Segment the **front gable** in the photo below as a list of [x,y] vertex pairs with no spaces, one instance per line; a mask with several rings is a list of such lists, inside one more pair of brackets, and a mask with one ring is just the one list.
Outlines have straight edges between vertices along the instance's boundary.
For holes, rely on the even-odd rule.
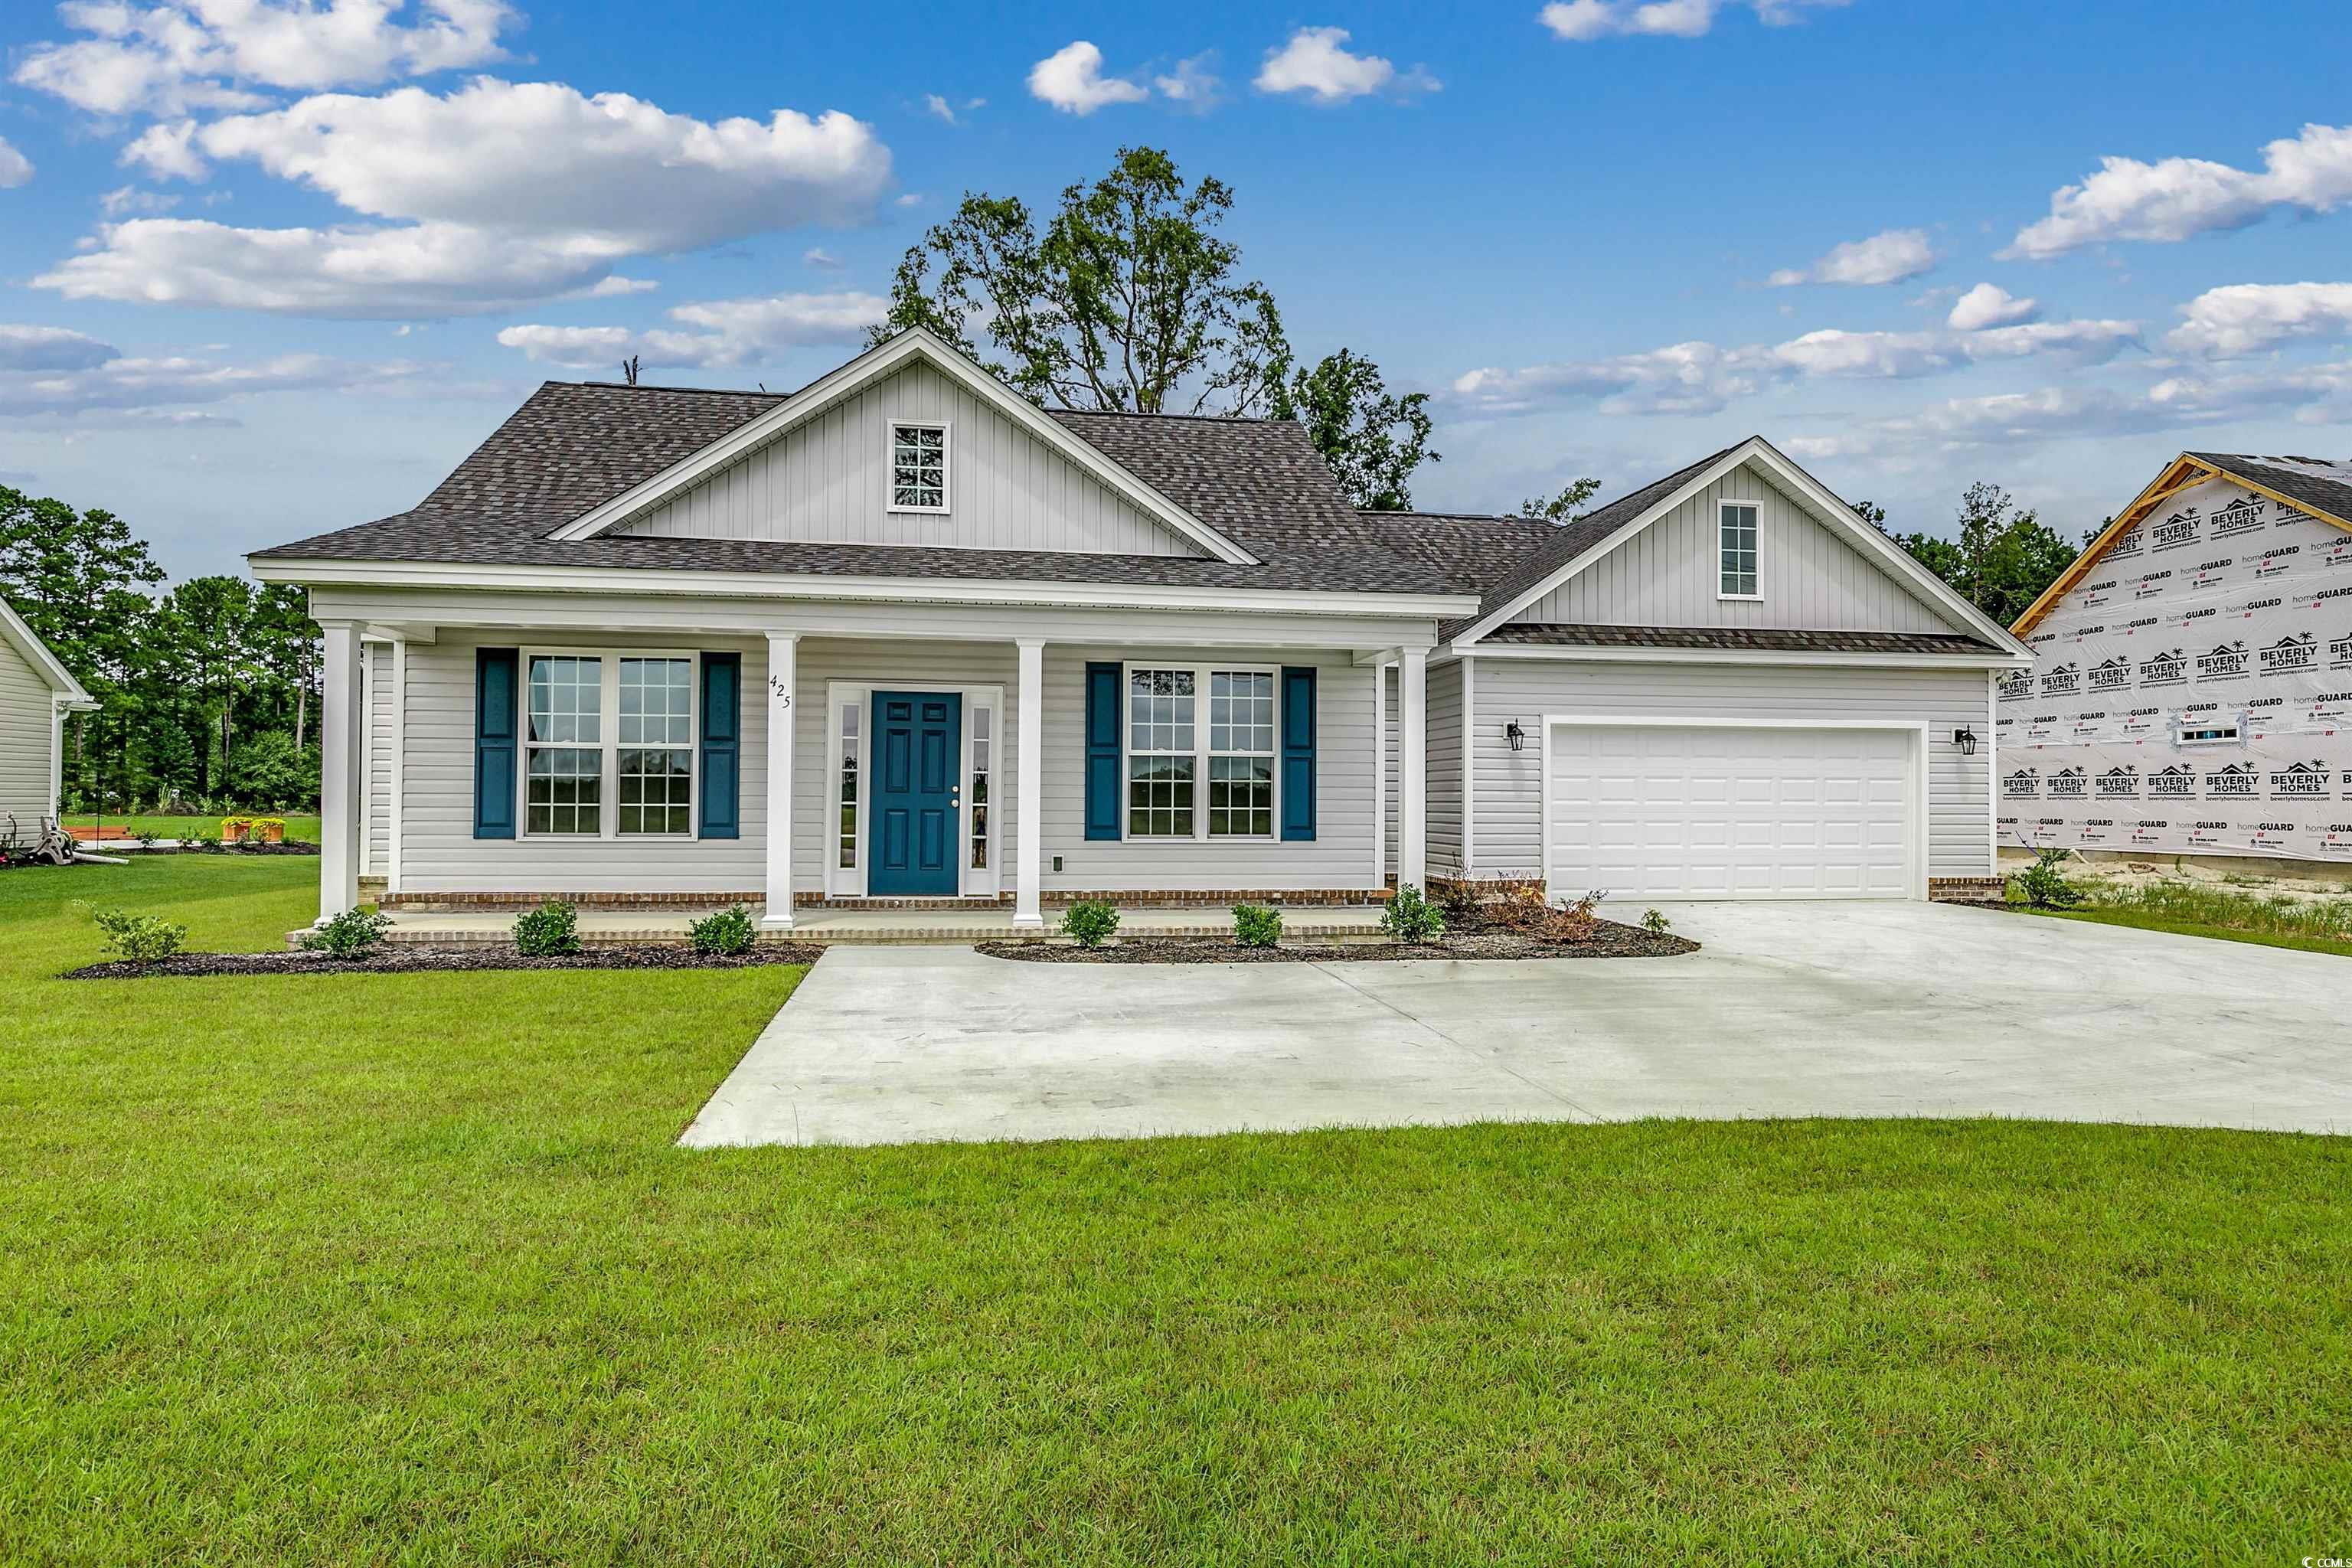
[[[1933,606],[1850,542],[1844,531],[1825,523],[1757,459],[1749,457],[1700,487],[1640,531],[1585,563],[1572,576],[1509,616],[1507,624],[1560,624],[1974,635],[1965,622]],[[1726,501],[1749,503],[1757,508],[1757,598],[1724,598],[1719,591],[1718,509]]]
[[[557,531],[555,539],[645,536],[1176,557],[1250,563],[1248,552],[1020,398],[929,334],[916,331],[895,338],[656,477],[604,502]],[[919,510],[893,506],[893,427],[910,423],[936,428],[946,450],[945,506]]]

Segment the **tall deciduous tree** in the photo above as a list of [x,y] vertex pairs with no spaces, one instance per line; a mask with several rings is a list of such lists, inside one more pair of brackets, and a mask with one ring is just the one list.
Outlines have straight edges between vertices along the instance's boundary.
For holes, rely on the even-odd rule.
[[1569,482],[1552,499],[1528,498],[1520,504],[1517,516],[1563,525],[1577,521],[1586,514],[1584,504],[1601,489],[1601,481],[1596,478],[1581,477]]
[[1297,419],[1355,505],[1370,510],[1406,510],[1411,509],[1410,477],[1422,463],[1441,460],[1428,446],[1432,426],[1425,393],[1393,395],[1387,388],[1376,363],[1342,347],[1310,369],[1299,369],[1274,402],[1275,416]]
[[[140,657],[144,622],[153,608],[146,589],[162,580],[163,572],[123,520],[101,509],[80,510],[52,498],[33,499],[12,488],[0,486],[0,593],[93,696],[109,703],[124,689]],[[71,721],[69,751],[78,764],[91,719],[78,713]]]
[[1890,536],[1990,617],[2005,626],[2013,622],[2061,575],[2080,552],[2060,533],[2042,523],[2034,510],[2019,508],[2007,490],[1997,485],[1979,480],[1966,489],[1958,515],[1958,537],[1948,538],[1919,532]]

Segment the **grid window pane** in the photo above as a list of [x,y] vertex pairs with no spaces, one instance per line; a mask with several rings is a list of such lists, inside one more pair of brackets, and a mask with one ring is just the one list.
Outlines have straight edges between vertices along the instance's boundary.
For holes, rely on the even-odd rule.
[[941,426],[900,425],[892,426],[892,505],[904,508],[940,510],[946,506],[947,467],[946,431]]
[[1275,743],[1274,677],[1269,673],[1216,671],[1211,673],[1210,750],[1213,752],[1271,753]]
[[1719,546],[1720,592],[1729,595],[1755,595],[1758,591],[1758,509],[1752,506],[1732,505],[1722,507],[1719,515]]
[[618,742],[623,746],[685,746],[692,744],[692,660],[685,658],[624,658],[618,663]]
[[1129,759],[1129,836],[1133,837],[1189,837],[1194,836],[1194,760],[1189,757],[1139,756]]
[[844,869],[854,869],[857,864],[859,802],[860,721],[863,704],[847,702],[838,709],[843,760],[840,782],[840,816],[837,832],[837,867]]
[[1136,752],[1192,752],[1195,748],[1195,674],[1190,669],[1137,669],[1129,672],[1129,751]]
[[1210,760],[1208,806],[1208,832],[1212,836],[1271,836],[1274,830],[1274,786],[1272,760],[1265,757],[1215,756]]
[[692,750],[686,748],[647,748],[622,749],[618,754],[617,784],[618,829],[623,834],[687,834],[690,829]]
[[530,753],[527,786],[528,832],[546,834],[596,834],[601,832],[602,751],[583,748],[534,747]]
[[530,662],[528,740],[532,743],[595,745],[601,742],[602,660],[595,658],[534,656]]
[[990,865],[988,835],[990,784],[992,769],[992,713],[987,707],[975,707],[971,713],[971,752],[969,867],[983,870]]

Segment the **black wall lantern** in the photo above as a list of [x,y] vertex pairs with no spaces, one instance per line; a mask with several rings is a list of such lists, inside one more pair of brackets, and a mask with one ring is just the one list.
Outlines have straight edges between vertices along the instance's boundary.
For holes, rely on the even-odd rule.
[[1965,756],[1971,756],[1975,754],[1978,743],[1977,738],[1970,729],[1964,727],[1956,731],[1953,737],[1954,742]]
[[1524,749],[1526,739],[1525,731],[1516,719],[1507,722],[1506,735],[1511,751],[1517,753]]

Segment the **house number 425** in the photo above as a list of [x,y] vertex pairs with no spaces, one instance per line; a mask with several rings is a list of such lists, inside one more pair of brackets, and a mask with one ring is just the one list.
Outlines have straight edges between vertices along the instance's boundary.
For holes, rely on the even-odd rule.
[[789,709],[792,705],[793,699],[786,682],[782,678],[771,675],[768,679],[772,694],[777,706]]

